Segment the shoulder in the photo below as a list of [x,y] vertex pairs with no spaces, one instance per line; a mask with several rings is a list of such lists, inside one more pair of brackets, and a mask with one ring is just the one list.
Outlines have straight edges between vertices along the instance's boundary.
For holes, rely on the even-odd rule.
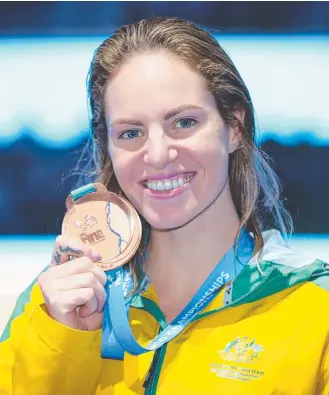
[[323,290],[329,291],[329,263],[319,259],[315,259],[307,255],[300,254],[292,249],[282,237],[279,231],[273,230],[263,232],[264,242],[264,248],[251,259],[250,265],[259,266],[261,270],[268,272],[274,270],[277,274],[276,278],[281,280],[287,288],[302,283],[312,283]]

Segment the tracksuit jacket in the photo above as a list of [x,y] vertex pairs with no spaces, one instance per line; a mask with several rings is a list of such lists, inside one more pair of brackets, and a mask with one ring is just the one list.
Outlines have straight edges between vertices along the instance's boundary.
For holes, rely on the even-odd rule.
[[[11,318],[2,336],[0,344],[0,395],[130,395],[135,394],[186,395],[329,395],[329,264],[320,260],[310,261],[294,253],[286,246],[278,232],[267,230],[264,234],[265,246],[262,253],[253,257],[228,287],[224,288],[200,314],[173,340],[156,351],[137,356],[126,353],[123,361],[100,358],[101,330],[89,332],[76,330],[60,324],[47,315],[42,294],[36,280],[20,297]],[[163,315],[157,304],[157,297],[151,284],[144,292],[132,299],[129,314],[132,331],[141,346],[149,343],[166,325]]]

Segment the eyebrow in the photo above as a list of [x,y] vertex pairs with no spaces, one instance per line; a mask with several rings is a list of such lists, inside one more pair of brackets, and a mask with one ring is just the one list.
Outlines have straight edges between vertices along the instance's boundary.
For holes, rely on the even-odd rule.
[[[171,110],[163,116],[164,121],[168,120],[173,117],[184,111],[191,109],[195,109],[202,110],[203,108],[199,106],[195,105],[188,104],[184,104],[177,107]],[[119,119],[112,122],[111,121],[111,125],[115,123],[116,124],[127,124],[139,126],[143,126],[142,122],[132,119]]]
[[189,104],[186,104],[179,106],[171,110],[163,116],[165,121],[173,117],[186,110],[193,109],[197,109],[202,110],[202,107],[194,105]]

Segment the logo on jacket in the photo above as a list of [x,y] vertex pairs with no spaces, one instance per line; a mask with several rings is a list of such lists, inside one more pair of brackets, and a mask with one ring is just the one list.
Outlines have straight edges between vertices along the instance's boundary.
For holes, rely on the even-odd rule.
[[264,351],[263,347],[255,343],[255,339],[249,341],[248,337],[237,337],[236,339],[228,343],[223,350],[218,350],[222,360],[230,362],[224,362],[222,361],[210,364],[210,372],[215,374],[219,377],[223,378],[248,382],[259,379],[264,375],[264,371],[255,368],[251,366],[239,366],[239,363],[247,364],[256,361],[258,358],[260,353]]
[[258,357],[259,353],[263,351],[263,347],[255,343],[255,339],[249,341],[247,337],[242,338],[238,337],[231,342],[227,344],[224,350],[220,350],[218,351],[222,358],[225,360],[238,362],[249,363],[253,362]]

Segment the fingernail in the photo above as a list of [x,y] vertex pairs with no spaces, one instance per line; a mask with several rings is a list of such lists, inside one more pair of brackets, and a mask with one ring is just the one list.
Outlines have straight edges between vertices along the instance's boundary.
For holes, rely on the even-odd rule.
[[101,260],[101,255],[97,252],[93,251],[92,254],[92,259],[96,262]]

